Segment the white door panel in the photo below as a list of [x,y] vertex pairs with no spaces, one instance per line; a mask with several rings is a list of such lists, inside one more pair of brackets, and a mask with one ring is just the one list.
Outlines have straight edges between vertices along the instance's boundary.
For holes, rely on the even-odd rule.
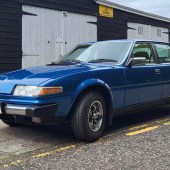
[[[149,25],[142,24],[136,23],[128,23],[128,39],[142,39],[151,40],[167,42],[169,41],[168,28],[158,27],[153,26]],[[158,33],[159,31],[160,33],[160,34]]]
[[[38,16],[27,15],[23,15],[22,34],[22,45],[23,53],[22,66],[23,68],[32,66],[41,65],[48,63],[57,59],[58,57],[56,54],[56,36],[61,35],[62,29],[59,23],[61,23],[62,17],[62,13],[58,11],[40,8],[24,5],[23,7],[23,11],[31,13],[36,15]],[[57,50],[59,55],[60,55],[61,51]]]
[[[152,26],[151,29],[151,40],[161,41],[165,42],[169,42],[169,36],[168,32],[169,32],[168,28],[158,27]],[[158,34],[158,31],[160,31],[160,34]]]
[[91,24],[88,22],[97,22],[97,18],[92,16],[83,15],[77,14],[76,15],[72,13],[68,13],[67,16],[64,17],[64,34],[65,40],[64,38],[65,44],[65,52],[67,52],[72,49],[75,45],[82,43],[93,41],[97,41],[97,27],[95,24]]
[[[148,34],[150,34],[149,27],[150,26],[142,24],[134,23],[128,23],[128,27],[132,29],[128,29],[128,39],[150,39],[150,35]],[[138,28],[140,27],[142,28],[141,33],[140,35],[138,32]]]
[[97,41],[97,26],[93,24],[89,24],[88,22],[97,22],[97,17],[85,15],[70,13],[54,10],[36,7],[25,5],[23,5],[23,11],[34,15],[23,15],[22,30],[22,47],[23,53],[22,64],[22,68],[26,68],[28,67],[47,64],[57,60],[64,54],[78,44],[91,41]]

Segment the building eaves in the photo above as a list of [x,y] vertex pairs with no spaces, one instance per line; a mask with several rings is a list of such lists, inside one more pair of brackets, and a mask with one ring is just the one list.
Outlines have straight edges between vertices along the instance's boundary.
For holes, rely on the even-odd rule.
[[167,22],[169,22],[170,24],[170,18],[165,17],[149,13],[142,11],[132,8],[125,6],[115,3],[112,2],[108,0],[93,0],[98,4],[99,4],[115,8],[116,9],[117,9],[131,13],[146,17],[162,21]]

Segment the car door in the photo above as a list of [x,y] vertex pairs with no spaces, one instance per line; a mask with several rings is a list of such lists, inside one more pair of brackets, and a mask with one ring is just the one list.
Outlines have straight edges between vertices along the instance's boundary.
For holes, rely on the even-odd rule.
[[159,100],[161,95],[162,83],[161,73],[159,64],[156,64],[156,61],[151,43],[143,43],[137,42],[139,43],[136,43],[131,55],[131,57],[145,57],[146,59],[146,64],[140,65],[133,65],[130,67],[126,67],[125,70],[125,87],[126,91],[125,100],[125,106],[127,106],[149,102],[156,100]]
[[170,44],[166,43],[155,43],[154,46],[156,50],[160,64],[160,67],[162,76],[163,84],[161,97],[162,99],[169,98],[170,96]]

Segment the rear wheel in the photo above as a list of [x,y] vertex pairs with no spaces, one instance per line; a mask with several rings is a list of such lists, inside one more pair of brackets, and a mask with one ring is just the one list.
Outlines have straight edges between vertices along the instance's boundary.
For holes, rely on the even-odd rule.
[[106,115],[105,103],[101,94],[97,92],[90,92],[86,94],[81,98],[76,107],[72,118],[72,128],[74,133],[77,138],[82,140],[85,141],[90,142],[94,141],[98,139],[102,136],[104,129],[105,129]]

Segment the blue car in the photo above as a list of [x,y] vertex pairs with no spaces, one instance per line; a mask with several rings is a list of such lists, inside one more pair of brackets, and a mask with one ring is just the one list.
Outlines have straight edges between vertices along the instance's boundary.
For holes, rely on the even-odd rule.
[[113,41],[106,41],[83,44],[79,45],[69,53],[63,57],[59,61],[55,61],[50,64],[43,66],[39,66],[12,72],[0,75],[0,117],[4,123],[10,126],[16,126],[27,123],[40,124],[54,124],[64,122],[70,123],[75,136],[79,139],[90,142],[97,140],[101,137],[105,128],[112,124],[112,118],[118,115],[138,111],[142,109],[146,109],[157,106],[170,103],[170,44],[161,42],[134,40],[115,40]]

